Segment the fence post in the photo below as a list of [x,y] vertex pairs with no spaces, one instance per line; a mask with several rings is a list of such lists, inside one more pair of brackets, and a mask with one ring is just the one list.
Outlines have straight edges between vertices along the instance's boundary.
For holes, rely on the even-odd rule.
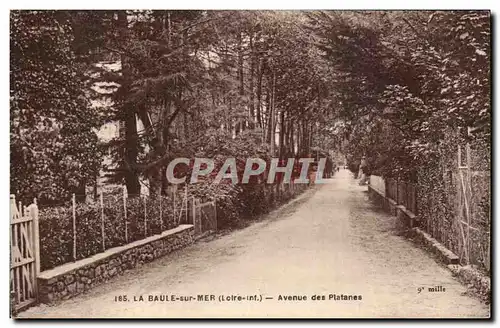
[[193,228],[196,234],[196,200],[194,196],[192,198],[192,220]]
[[33,222],[33,235],[35,264],[35,275],[34,279],[35,285],[35,289],[34,287],[36,297],[38,298],[38,289],[36,285],[37,279],[40,273],[40,252],[39,229],[39,222],[37,202],[36,198],[34,198],[32,211],[30,212],[32,216]]
[[402,181],[402,205],[406,208],[408,208],[408,198],[407,183],[406,181]]
[[173,198],[173,215],[175,220],[177,221],[176,210],[176,188],[174,189]]
[[127,203],[126,199],[127,199],[126,187],[124,185],[123,188],[123,199],[124,217],[125,235],[125,242],[128,243],[128,230],[127,213]]
[[214,208],[215,224],[215,230],[217,233],[218,228],[217,211],[217,201],[215,196],[214,199]]
[[18,201],[18,210],[21,218],[22,216],[23,218],[22,206],[22,202],[20,201]]
[[104,210],[103,193],[101,189],[100,195],[100,199],[101,215],[101,227],[102,241],[103,253],[105,250],[105,231],[104,214]]
[[384,190],[386,198],[389,197],[390,197],[390,180],[388,179],[383,178],[384,184]]
[[77,254],[76,243],[77,236],[76,231],[76,200],[74,192],[72,195],[72,209],[73,229],[73,258],[75,262],[76,260],[76,252]]
[[403,200],[405,208],[409,209],[409,198],[408,183],[409,182],[405,181],[403,187],[404,194],[403,195]]
[[417,183],[414,183],[414,194],[413,192],[414,198],[413,202],[414,210],[414,214],[418,216],[418,212],[417,205],[418,207],[417,200],[418,200],[417,195],[418,190],[417,187]]
[[400,204],[399,199],[399,178],[397,178],[396,181],[396,196],[395,194],[396,199],[395,200],[397,205],[399,205]]
[[16,203],[15,196],[14,194],[10,194],[10,213],[11,223],[15,215],[16,211]]
[[162,215],[162,196],[160,192],[159,199],[159,205],[160,209],[159,207],[160,223],[160,229],[162,233],[164,231],[164,227]]
[[144,223],[145,235],[145,239],[147,236],[147,218],[146,201],[146,196],[143,196],[144,208]]
[[185,189],[185,209],[186,207],[185,214],[185,222],[188,223],[188,184],[186,184]]

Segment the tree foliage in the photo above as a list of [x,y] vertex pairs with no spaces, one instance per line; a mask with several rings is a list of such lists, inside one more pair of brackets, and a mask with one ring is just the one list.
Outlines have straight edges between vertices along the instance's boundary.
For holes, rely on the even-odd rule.
[[[97,146],[94,130],[106,121],[121,121],[121,134],[106,145],[113,155],[115,166],[110,173],[112,181],[125,183],[131,196],[140,193],[139,179],[148,180],[151,194],[165,193],[168,186],[164,171],[172,158],[206,153],[215,135],[267,149],[267,156],[308,156],[316,149],[329,152],[341,149],[353,164],[366,154],[370,169],[387,176],[415,176],[413,168],[439,155],[444,134],[457,127],[480,127],[479,139],[488,140],[490,113],[489,63],[490,13],[480,11],[342,12],[116,10],[111,11],[37,12],[12,13],[11,98],[13,160],[14,189],[19,190],[38,179],[36,195],[48,193],[52,199],[95,177],[101,156],[93,156]],[[49,118],[61,122],[53,126],[68,128],[63,132],[52,132],[53,138],[46,137]],[[110,106],[97,109],[89,105],[88,100],[108,98]],[[97,84],[110,93],[95,93],[90,86]],[[240,149],[233,146],[227,156],[239,155]],[[116,63],[117,70],[106,69],[104,63]],[[77,183],[69,172],[82,174]]]
[[412,176],[419,164],[439,156],[444,135],[457,128],[480,127],[482,131],[479,136],[484,139],[489,139],[490,103],[490,53],[489,49],[490,33],[490,16],[488,12],[449,11],[445,12],[396,12],[334,12],[310,14],[309,28],[317,36],[319,48],[324,51],[325,56],[336,69],[338,78],[333,84],[339,92],[338,100],[342,104],[338,114],[346,123],[349,139],[348,154],[355,160],[366,154],[373,170],[388,176]]
[[85,71],[76,59],[73,47],[73,32],[70,19],[64,12],[42,11],[12,11],[11,16],[10,98],[11,116],[10,124],[11,142],[11,192],[18,194],[21,199],[37,197],[43,202],[61,201],[68,198],[71,193],[93,180],[101,164],[100,150],[94,129],[100,126],[99,116],[89,104],[85,84]]

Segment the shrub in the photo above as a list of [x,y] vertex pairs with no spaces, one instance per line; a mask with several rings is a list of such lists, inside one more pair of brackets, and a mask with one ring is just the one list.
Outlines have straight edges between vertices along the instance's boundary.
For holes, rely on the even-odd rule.
[[[77,203],[75,207],[76,221],[76,260],[86,258],[110,248],[120,246],[160,233],[164,230],[171,229],[177,226],[173,217],[172,202],[164,196],[161,202],[159,197],[153,198],[132,197],[127,199],[127,219],[128,225],[127,229],[128,241],[125,234],[125,222],[123,200],[120,196],[110,196],[104,198],[102,208],[100,201],[88,203]],[[39,213],[40,223],[41,269],[46,270],[74,260],[73,253],[73,209],[71,204],[57,207],[41,208]],[[102,219],[104,217],[104,233],[105,242],[103,246]],[[145,226],[144,205],[146,205],[147,227]],[[160,204],[162,208],[162,215],[160,219]]]
[[46,270],[65,263],[72,260],[73,244],[72,210],[71,207],[58,207],[52,208],[41,209],[39,215],[40,220],[39,224],[40,246],[41,270]]
[[170,229],[174,228],[177,226],[175,218],[173,216],[173,203],[168,197],[160,196],[155,197],[150,197],[146,198],[146,208],[148,235],[152,235],[159,234],[164,231]]

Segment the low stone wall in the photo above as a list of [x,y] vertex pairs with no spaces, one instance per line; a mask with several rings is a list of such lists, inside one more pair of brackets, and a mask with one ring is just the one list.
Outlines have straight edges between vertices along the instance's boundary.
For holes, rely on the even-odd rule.
[[410,211],[403,206],[402,205],[398,205],[397,207],[397,211],[396,215],[400,221],[404,224],[404,226],[412,228],[415,227],[417,218],[415,214]]
[[368,185],[368,191],[370,199],[374,200],[377,203],[385,207],[385,204],[386,198],[375,189]]
[[425,232],[418,228],[412,228],[413,236],[418,243],[424,245],[432,252],[438,256],[443,263],[447,264],[459,264],[459,257],[452,252],[443,245],[429,234]]
[[370,199],[371,199],[381,206],[386,211],[395,216],[397,215],[397,203],[393,200],[380,193],[375,189],[368,185],[368,190]]
[[384,210],[397,217],[404,226],[408,228],[412,228],[415,226],[417,218],[416,215],[411,212],[401,205],[399,205],[392,199],[385,196],[380,193],[375,189],[368,185],[369,197],[384,208]]
[[392,215],[397,216],[398,212],[398,204],[394,200],[390,198],[386,198],[385,205],[384,203],[384,208]]
[[157,235],[122,246],[110,249],[105,252],[76,262],[70,263],[42,272],[38,278],[38,289],[40,303],[51,303],[64,299],[68,299],[72,297],[106,282],[128,269],[132,269],[142,264],[163,256],[173,251],[184,247],[194,242],[194,230],[192,225],[182,225],[174,229],[169,230]]

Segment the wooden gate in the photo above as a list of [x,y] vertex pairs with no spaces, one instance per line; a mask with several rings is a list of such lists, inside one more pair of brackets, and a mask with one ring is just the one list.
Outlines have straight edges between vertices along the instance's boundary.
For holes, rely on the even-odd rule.
[[10,288],[12,300],[13,311],[18,311],[37,301],[37,287],[36,282],[40,269],[38,215],[38,210],[35,199],[34,203],[27,207],[20,202],[16,204],[15,195],[10,195],[10,219],[11,258],[10,281]]
[[200,204],[198,199],[193,199],[193,221],[195,234],[197,236],[217,231],[217,219],[216,202],[214,201],[205,202]]

